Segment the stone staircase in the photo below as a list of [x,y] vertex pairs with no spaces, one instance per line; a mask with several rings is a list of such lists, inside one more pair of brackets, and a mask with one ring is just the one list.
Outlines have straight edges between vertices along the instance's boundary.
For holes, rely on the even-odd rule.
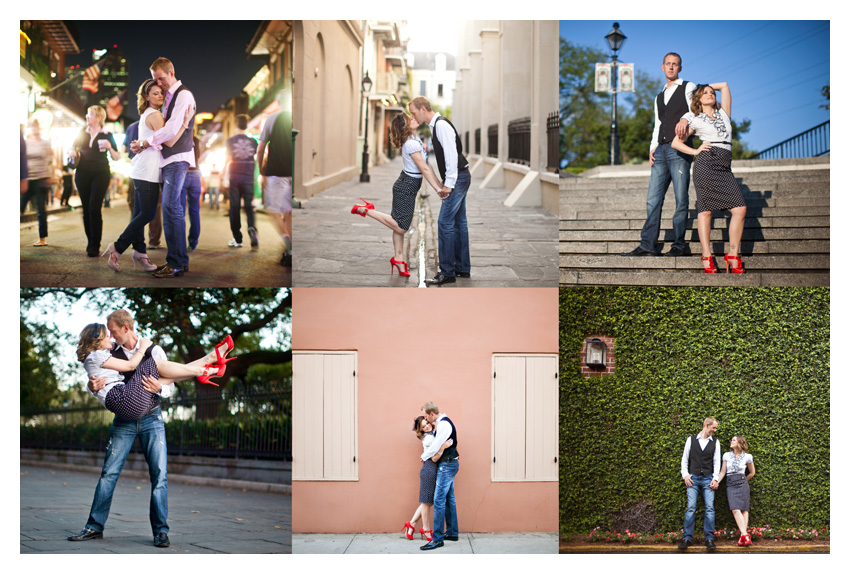
[[[562,178],[560,185],[559,251],[560,285],[644,285],[829,286],[829,252],[830,161],[828,157],[776,160],[742,160],[733,162],[732,169],[742,187],[747,206],[741,253],[746,271],[743,275],[726,274],[722,256],[728,247],[728,224],[731,212],[716,212],[711,231],[712,249],[722,273],[705,275],[702,270],[693,185],[689,191],[689,215],[686,239],[692,255],[687,257],[622,257],[620,253],[630,251],[640,244],[640,231],[646,218],[646,197],[649,181],[649,165],[597,167],[579,176]],[[667,252],[672,241],[672,216],[676,202],[671,185],[665,198],[658,249]]]

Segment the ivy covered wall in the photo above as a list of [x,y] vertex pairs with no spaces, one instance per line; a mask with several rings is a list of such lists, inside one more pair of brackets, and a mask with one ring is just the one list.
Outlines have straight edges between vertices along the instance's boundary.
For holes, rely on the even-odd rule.
[[[725,453],[734,434],[746,436],[757,472],[751,484],[751,524],[778,527],[820,527],[829,526],[829,288],[648,288],[623,287],[619,288],[560,288],[560,526],[563,533],[588,533],[597,526],[634,531],[670,531],[682,529],[686,489],[679,470],[685,438],[700,431],[703,419],[711,415],[720,421],[716,435]],[[616,373],[607,376],[586,378],[580,373],[582,339],[593,334],[616,337]],[[735,527],[728,507],[725,479],[715,497],[717,528]],[[702,528],[702,501],[698,504],[697,532]]]

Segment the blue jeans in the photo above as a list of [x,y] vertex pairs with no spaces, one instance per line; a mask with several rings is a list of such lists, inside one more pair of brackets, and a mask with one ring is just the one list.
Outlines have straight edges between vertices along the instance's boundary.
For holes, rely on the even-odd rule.
[[438,241],[440,272],[446,276],[455,276],[456,272],[469,273],[471,267],[469,251],[469,245],[468,228],[465,205],[466,198],[470,185],[470,174],[468,169],[459,172],[455,186],[449,196],[442,202],[438,222]]
[[130,222],[121,235],[115,243],[115,248],[118,253],[123,253],[131,244],[138,253],[146,253],[146,247],[144,239],[144,227],[150,223],[155,217],[159,198],[159,183],[140,180],[132,180],[134,187],[133,215]]
[[244,203],[248,228],[255,227],[255,216],[252,202],[254,195],[254,181],[252,176],[246,178],[231,176],[229,193],[230,201],[230,225],[233,237],[238,243],[242,242],[243,236],[241,230],[240,203]]
[[47,227],[47,220],[46,205],[49,188],[46,177],[41,179],[36,179],[28,181],[28,189],[25,193],[21,195],[21,214],[24,213],[27,203],[31,201],[37,213],[38,226],[39,230],[39,238],[45,238],[48,236]]
[[432,542],[442,542],[445,536],[457,537],[459,534],[457,513],[454,492],[454,479],[459,470],[459,461],[456,459],[452,461],[439,463],[434,498],[434,517]]
[[99,532],[103,531],[108,517],[115,487],[128,454],[137,436],[140,438],[148,466],[152,486],[149,515],[153,534],[169,531],[167,520],[168,507],[167,500],[167,470],[166,466],[167,452],[165,429],[160,409],[156,408],[152,413],[134,421],[125,421],[115,417],[110,430],[101,477],[98,482],[86,527]]
[[705,540],[714,540],[715,516],[714,505],[715,491],[709,486],[713,479],[711,475],[707,476],[702,476],[690,475],[693,485],[687,488],[687,507],[685,517],[683,539],[693,541],[693,537],[695,528],[695,514],[700,490],[704,501],[705,510],[704,525]]
[[672,247],[685,247],[685,239],[688,211],[688,189],[690,182],[690,158],[686,155],[673,149],[670,144],[661,144],[656,147],[654,154],[655,161],[651,169],[651,175],[647,197],[647,218],[641,232],[641,248],[648,250],[655,251],[655,245],[659,237],[661,224],[661,215],[664,199],[671,182],[673,183],[676,207],[673,217],[673,229],[674,239]]
[[199,171],[187,171],[183,187],[183,192],[187,199],[187,208],[190,224],[188,239],[189,248],[193,249],[197,246],[200,234],[201,226],[200,222],[201,186],[201,175]]
[[175,162],[162,167],[161,176],[163,181],[162,198],[162,211],[163,229],[167,246],[166,262],[173,269],[185,269],[189,262],[187,248],[185,218],[186,194],[183,186],[188,168],[188,162]]

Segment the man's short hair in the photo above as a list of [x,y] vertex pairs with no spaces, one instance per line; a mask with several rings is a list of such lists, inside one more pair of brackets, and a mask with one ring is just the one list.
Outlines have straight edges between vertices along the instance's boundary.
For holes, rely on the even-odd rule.
[[673,52],[668,52],[664,57],[662,60],[662,66],[666,60],[667,57],[672,55],[673,56],[677,57],[679,61],[679,65],[682,66],[682,60],[681,56],[677,53]]
[[159,57],[152,63],[150,67],[150,71],[154,71],[158,69],[166,73],[174,71],[174,67],[172,63],[169,59],[163,57]]
[[422,96],[414,97],[410,102],[410,106],[411,105],[418,109],[423,109],[423,108],[427,111],[431,112],[432,110],[431,105],[428,99]]
[[432,402],[427,402],[422,406],[422,410],[428,414],[434,413],[432,414],[439,414],[439,409],[437,405]]
[[709,425],[710,424],[715,423],[713,424],[718,424],[718,420],[712,417],[707,417],[704,421],[703,425],[704,427]]
[[247,127],[249,119],[249,116],[244,114],[240,114],[235,117],[237,127],[241,130],[245,130]]
[[107,325],[110,321],[119,327],[128,326],[132,329],[134,325],[134,321],[132,315],[128,311],[123,309],[120,309],[113,312],[107,316]]

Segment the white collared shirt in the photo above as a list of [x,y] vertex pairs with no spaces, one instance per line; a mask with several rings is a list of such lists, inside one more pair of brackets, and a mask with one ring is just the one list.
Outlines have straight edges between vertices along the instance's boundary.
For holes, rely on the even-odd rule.
[[[179,131],[185,120],[185,113],[189,106],[195,106],[195,98],[189,90],[183,90],[175,98],[174,93],[182,85],[182,81],[176,81],[168,91],[172,96],[168,107],[173,110],[170,117],[163,127],[155,132],[147,140],[151,146],[160,145],[171,140]],[[162,157],[160,167],[173,163],[183,161],[187,162],[190,167],[196,167],[194,150],[190,150],[167,157]],[[168,114],[164,112],[163,117]],[[192,129],[191,124],[188,129]]]
[[[688,469],[691,444],[691,436],[686,441],[681,461],[681,472],[682,478],[692,476]],[[721,453],[720,445],[716,444],[713,459],[713,480],[719,480],[719,476],[721,461]],[[712,436],[707,438],[703,437],[702,430],[697,436],[698,443],[703,451],[712,441],[716,441],[716,438]]]
[[[654,129],[650,145],[650,152],[658,146],[658,140],[661,124],[658,114],[657,96],[653,101],[654,109],[654,119],[655,117]],[[664,95],[664,101],[667,105],[676,90],[683,82],[680,77],[670,85],[666,85],[662,91]],[[687,107],[687,111],[689,114],[693,96],[696,86],[693,82],[687,82],[685,89],[685,96]]]
[[443,149],[445,162],[445,178],[443,185],[448,188],[454,189],[457,180],[458,170],[458,158],[455,132],[447,122],[442,123],[435,129],[435,125],[440,114],[435,112],[429,124],[433,136],[438,139]]
[[444,420],[448,416],[444,413],[440,415],[435,424],[436,428],[436,432],[434,440],[428,446],[427,444],[424,451],[421,456],[421,460],[424,461],[433,457],[440,449],[440,447],[451,437],[452,426],[449,422]]

